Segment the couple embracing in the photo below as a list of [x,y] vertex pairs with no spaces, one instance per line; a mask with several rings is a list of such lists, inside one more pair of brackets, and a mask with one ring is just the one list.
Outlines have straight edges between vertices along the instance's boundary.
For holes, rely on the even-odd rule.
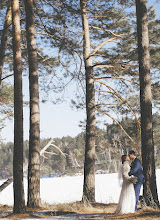
[[[122,185],[122,187],[119,200],[115,214],[122,213],[133,213],[138,210],[137,209],[137,208],[139,197],[141,187],[144,181],[144,177],[140,160],[137,158],[135,153],[132,149],[130,152],[129,150],[129,155],[123,155],[121,158],[121,168],[119,171],[119,178],[123,180]],[[131,166],[130,165],[130,160],[132,161]]]

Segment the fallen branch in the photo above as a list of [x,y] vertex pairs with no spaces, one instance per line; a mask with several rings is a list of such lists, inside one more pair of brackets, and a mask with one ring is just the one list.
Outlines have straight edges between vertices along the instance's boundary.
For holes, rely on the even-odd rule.
[[[43,153],[52,154],[56,154],[52,152],[48,152],[46,151],[48,147],[52,146],[58,150],[59,150],[60,153],[65,157],[66,157],[64,153],[60,150],[61,149],[52,143],[53,142],[55,141],[52,139],[51,139],[45,147],[44,146],[40,152],[40,156],[41,156],[46,159],[49,159],[43,155],[45,154]],[[0,192],[1,192],[13,182],[13,176],[9,178],[0,186]],[[25,165],[24,163],[23,170],[24,172],[27,171],[28,167],[28,163],[26,163]]]

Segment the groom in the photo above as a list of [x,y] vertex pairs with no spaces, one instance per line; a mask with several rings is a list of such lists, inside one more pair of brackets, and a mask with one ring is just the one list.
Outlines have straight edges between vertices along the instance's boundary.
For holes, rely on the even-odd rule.
[[141,186],[142,185],[144,181],[144,177],[142,169],[142,166],[140,161],[136,156],[135,152],[132,150],[130,151],[129,152],[129,156],[132,161],[131,165],[131,169],[129,173],[129,176],[134,175],[136,178],[137,176],[137,181],[135,185],[134,186],[136,198],[136,202],[135,211],[137,211],[137,207],[139,199],[139,197]]

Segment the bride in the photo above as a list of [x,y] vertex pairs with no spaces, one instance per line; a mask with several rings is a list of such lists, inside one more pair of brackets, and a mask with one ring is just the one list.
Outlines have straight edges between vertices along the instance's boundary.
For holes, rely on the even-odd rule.
[[121,158],[122,163],[121,167],[121,171],[119,171],[120,180],[122,177],[123,182],[122,183],[122,187],[118,204],[116,209],[115,214],[117,214],[122,213],[120,214],[129,213],[134,213],[135,211],[135,206],[136,202],[134,186],[133,183],[136,183],[137,178],[133,176],[129,176],[128,174],[130,170],[130,166],[129,163],[130,159],[127,155],[123,155]]

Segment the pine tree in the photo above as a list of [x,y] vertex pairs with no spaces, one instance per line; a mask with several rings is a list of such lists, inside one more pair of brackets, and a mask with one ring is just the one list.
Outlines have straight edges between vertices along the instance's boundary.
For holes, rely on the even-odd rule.
[[20,25],[19,6],[19,0],[12,0],[12,11],[13,33],[13,52],[14,74],[14,144],[13,165],[13,175],[14,197],[14,213],[24,213],[25,211],[24,189],[23,182],[23,110],[22,89],[22,76],[21,55],[21,29]]
[[28,176],[28,204],[27,202],[28,207],[39,207],[41,203],[40,196],[40,124],[39,101],[39,93],[38,76],[37,53],[36,47],[35,30],[34,18],[33,7],[33,1],[31,0],[25,0],[26,23],[27,42],[28,52],[29,74],[29,78],[30,100],[30,123],[29,146],[29,153]]
[[83,54],[85,66],[86,86],[86,111],[87,115],[86,130],[86,137],[85,152],[84,173],[83,197],[84,202],[90,201],[88,202],[94,202],[95,200],[95,132],[96,128],[95,111],[95,94],[94,85],[93,74],[92,63],[92,59],[90,56],[90,41],[89,28],[87,12],[86,5],[86,0],[81,0],[80,3],[82,16],[83,36]]
[[159,206],[158,198],[156,180],[155,170],[154,147],[153,135],[152,118],[152,94],[151,90],[150,67],[150,60],[149,43],[148,26],[147,15],[146,0],[136,0],[136,5],[137,25],[138,47],[139,72],[140,84],[140,96],[141,118],[141,134],[142,156],[142,160],[145,179],[144,190],[144,195],[147,205],[151,205],[149,198],[153,197],[155,203]]

